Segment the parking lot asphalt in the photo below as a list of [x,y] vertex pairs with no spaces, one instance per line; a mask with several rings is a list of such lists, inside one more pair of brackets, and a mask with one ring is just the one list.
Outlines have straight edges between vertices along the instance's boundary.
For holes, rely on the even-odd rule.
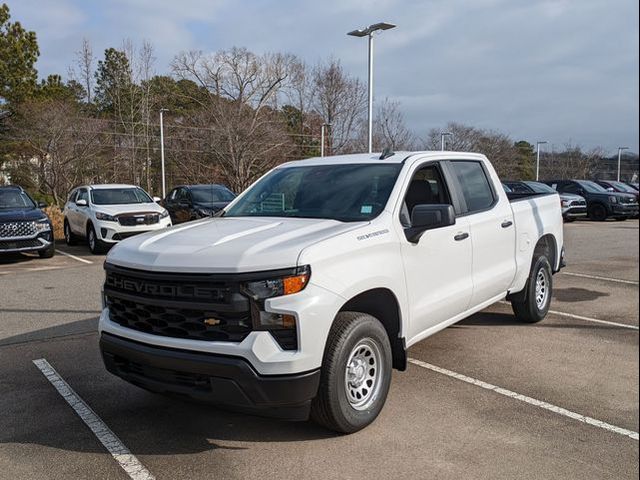
[[[555,293],[550,316],[538,325],[523,325],[515,320],[508,305],[498,304],[415,345],[410,351],[413,362],[405,372],[394,372],[389,399],[379,419],[367,429],[349,436],[338,436],[308,422],[294,423],[238,414],[207,406],[161,397],[132,386],[105,372],[99,356],[96,330],[104,256],[90,256],[85,246],[58,249],[77,258],[59,254],[52,259],[0,260],[0,478],[131,478],[31,361],[45,358],[155,478],[444,478],[638,478],[638,440],[624,434],[638,432],[638,220],[623,222],[577,222],[564,226],[569,266],[554,278]],[[580,414],[596,421],[586,424]]]

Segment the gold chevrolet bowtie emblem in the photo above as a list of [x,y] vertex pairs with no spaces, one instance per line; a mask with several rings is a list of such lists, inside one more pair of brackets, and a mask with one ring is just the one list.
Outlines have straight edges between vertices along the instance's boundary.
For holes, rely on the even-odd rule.
[[218,319],[214,318],[207,318],[203,321],[205,325],[211,326],[215,326],[220,324],[222,322]]

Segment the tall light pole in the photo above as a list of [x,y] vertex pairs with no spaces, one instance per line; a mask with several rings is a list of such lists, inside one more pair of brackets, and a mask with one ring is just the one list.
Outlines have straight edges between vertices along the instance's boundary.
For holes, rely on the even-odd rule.
[[160,131],[161,153],[161,166],[162,188],[162,198],[164,199],[166,196],[165,168],[164,144],[163,121],[163,113],[169,110],[161,107],[160,112]]
[[549,142],[545,141],[538,141],[536,145],[537,154],[536,167],[536,181],[540,180],[539,179],[539,175],[540,157],[540,146]]
[[346,33],[350,36],[361,37],[368,37],[368,152],[372,154],[373,128],[373,33],[394,28],[397,25],[381,22],[369,26],[363,29],[356,30]]
[[628,147],[618,147],[618,154],[617,173],[617,181],[620,181],[621,171],[621,154],[623,150],[626,150],[630,148]]
[[326,130],[324,130],[328,127],[329,129],[332,125],[328,123],[323,123],[321,126],[321,149],[320,156],[323,157],[325,156],[325,134]]
[[444,151],[445,149],[445,137],[449,136],[453,136],[453,133],[447,132],[442,132],[440,133],[441,139],[441,151]]

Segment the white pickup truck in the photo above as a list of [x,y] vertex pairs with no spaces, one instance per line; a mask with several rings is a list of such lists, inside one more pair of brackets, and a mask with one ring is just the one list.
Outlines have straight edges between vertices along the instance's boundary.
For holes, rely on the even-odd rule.
[[543,320],[550,306],[553,274],[563,266],[564,251],[561,206],[556,193],[516,194],[510,200],[486,156],[469,153],[443,152],[387,153],[316,158],[283,164],[263,176],[225,209],[223,215],[133,237],[116,245],[107,257],[99,345],[108,371],[147,390],[195,398],[236,409],[294,419],[312,418],[331,429],[342,432],[355,432],[374,421],[386,401],[392,369],[405,370],[409,346],[505,298],[512,303],[515,316],[525,323]]

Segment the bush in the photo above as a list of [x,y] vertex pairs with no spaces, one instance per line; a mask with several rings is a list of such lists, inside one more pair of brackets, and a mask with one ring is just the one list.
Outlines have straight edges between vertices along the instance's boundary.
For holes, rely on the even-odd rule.
[[60,240],[64,239],[63,223],[64,219],[62,210],[58,207],[54,205],[44,208],[43,210],[49,217],[53,225],[54,237],[56,240]]

